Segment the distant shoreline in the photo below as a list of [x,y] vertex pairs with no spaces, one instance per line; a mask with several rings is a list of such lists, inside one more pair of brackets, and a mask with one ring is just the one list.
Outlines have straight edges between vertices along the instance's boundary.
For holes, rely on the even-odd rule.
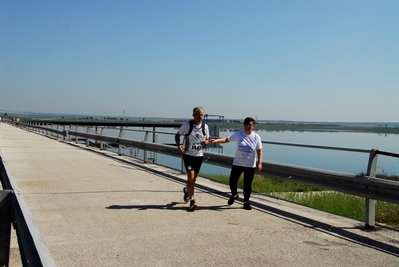
[[[284,132],[282,131],[315,132],[359,132],[385,134],[399,134],[399,122],[333,122],[289,121],[281,120],[277,121],[269,120],[257,120],[254,130]],[[134,122],[149,123],[159,122],[162,123],[173,122],[180,123],[188,119],[185,118],[154,118],[148,117],[138,118],[128,117],[124,118],[116,117],[95,116],[81,115],[67,115],[48,113],[38,113],[24,112],[19,113],[18,112],[7,114],[9,117],[14,116],[18,116],[23,120],[41,120],[45,121],[50,120],[54,123],[58,122],[70,121],[79,122],[80,124],[85,122],[99,122],[100,125],[103,121],[114,122],[116,126]],[[220,124],[220,131],[232,130],[233,131],[242,129],[242,124],[241,120],[229,119],[225,119],[222,124],[217,120],[209,120],[208,124]]]
[[[390,134],[399,134],[399,127],[389,126],[355,126],[347,125],[327,124],[319,123],[321,124],[291,123],[292,124],[284,123],[257,123],[255,126],[255,130],[281,132],[285,131],[308,132],[362,132],[367,133]],[[227,123],[220,127],[222,131],[222,129],[235,130],[242,129],[242,124],[232,123]]]

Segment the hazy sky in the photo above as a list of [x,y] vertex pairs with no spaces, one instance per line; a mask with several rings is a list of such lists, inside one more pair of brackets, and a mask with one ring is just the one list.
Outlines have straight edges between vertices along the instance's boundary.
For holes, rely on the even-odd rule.
[[192,107],[203,106],[206,113],[241,119],[250,116],[265,120],[336,121],[399,121],[399,0],[300,0],[240,0],[168,0],[111,0],[26,1],[0,0],[0,110],[119,116],[151,117],[191,117]]

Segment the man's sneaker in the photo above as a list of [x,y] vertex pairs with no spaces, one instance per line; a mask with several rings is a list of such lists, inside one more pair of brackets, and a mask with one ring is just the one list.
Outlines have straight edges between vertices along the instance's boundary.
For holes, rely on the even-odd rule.
[[232,205],[235,201],[236,200],[237,200],[239,196],[237,193],[234,197],[233,194],[228,201],[227,203],[228,205]]
[[183,189],[184,196],[183,199],[185,203],[188,203],[189,199],[187,191],[187,189],[185,186]]
[[244,202],[243,209],[248,210],[252,210],[252,207],[249,202]]
[[195,211],[193,210],[197,209],[198,205],[197,207],[195,200],[190,200],[189,212],[190,211]]

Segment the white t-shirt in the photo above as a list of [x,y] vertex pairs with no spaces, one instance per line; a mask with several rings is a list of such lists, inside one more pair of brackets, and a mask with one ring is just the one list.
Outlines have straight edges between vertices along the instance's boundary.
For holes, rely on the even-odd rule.
[[[203,148],[201,144],[201,143],[205,141],[206,138],[209,138],[209,129],[207,124],[205,124],[205,135],[203,134],[202,127],[202,123],[198,125],[197,126],[194,122],[193,124],[193,128],[191,134],[184,138],[188,139],[188,144],[187,142],[185,154],[198,157],[203,156]],[[189,121],[185,121],[179,129],[178,132],[180,135],[184,135],[189,132],[190,126],[190,125]]]
[[243,129],[239,131],[235,132],[227,138],[230,142],[235,141],[237,142],[236,154],[232,165],[247,167],[256,167],[256,162],[257,156],[256,149],[262,149],[262,144],[260,136],[256,132],[252,132],[248,136]]

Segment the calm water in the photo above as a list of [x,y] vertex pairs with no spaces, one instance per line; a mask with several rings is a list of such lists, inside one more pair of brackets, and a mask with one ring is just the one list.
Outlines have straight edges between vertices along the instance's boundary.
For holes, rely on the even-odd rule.
[[[263,159],[269,161],[323,169],[349,173],[359,173],[367,171],[367,167],[369,155],[366,153],[339,151],[320,149],[292,147],[286,146],[263,144]],[[399,154],[399,135],[391,134],[391,135],[368,133],[336,132],[292,132],[288,131],[280,132],[256,131],[264,141],[325,146],[364,149],[368,150],[375,149]],[[399,159],[380,155],[379,154],[377,172],[382,173],[399,175]],[[158,154],[157,159],[160,164],[180,169],[181,163],[179,158],[170,157]],[[158,143],[174,144],[174,133],[178,130],[174,129],[158,129],[158,131],[170,133],[170,134],[158,134]],[[201,171],[205,173],[224,174],[229,174],[229,169],[203,164]],[[222,144],[218,150],[212,149],[211,152],[219,152],[225,154],[234,155],[235,151],[235,143]],[[137,140],[144,140],[144,133],[140,132],[125,131],[124,137]],[[118,129],[106,129],[104,134],[114,136],[118,135]],[[219,134],[224,137],[232,133],[229,131],[224,131]],[[152,130],[152,128],[146,128],[146,130]]]

